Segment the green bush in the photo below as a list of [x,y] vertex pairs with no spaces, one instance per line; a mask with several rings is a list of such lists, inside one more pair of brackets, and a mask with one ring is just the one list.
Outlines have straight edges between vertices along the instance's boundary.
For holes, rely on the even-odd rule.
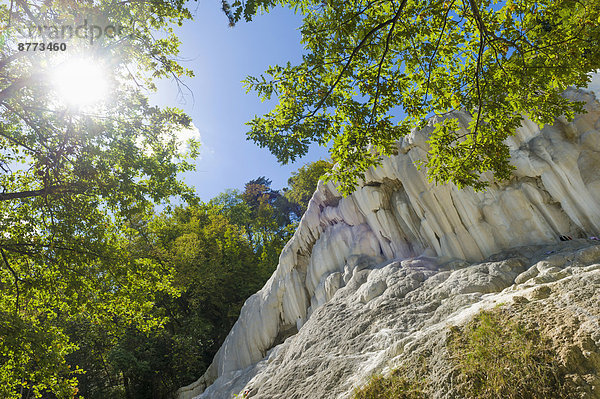
[[373,376],[369,382],[363,387],[355,389],[352,399],[416,399],[427,398],[422,391],[420,383],[410,380],[403,376],[399,370],[394,370],[391,375],[386,377],[382,376]]
[[[550,340],[541,334],[539,327],[515,321],[507,310],[482,311],[464,326],[451,328],[446,342],[450,365],[455,376],[446,380],[450,385],[443,389],[453,397],[468,399],[558,399],[574,397],[573,387],[567,388],[565,376],[567,372],[560,361],[559,357]],[[365,386],[355,389],[352,399],[416,399],[431,397],[425,382],[429,377],[427,368],[421,368],[415,377],[398,368],[388,376],[373,376]]]
[[458,390],[461,397],[470,398],[504,398],[508,399],[517,398],[559,398],[568,397],[561,382],[560,363],[557,355],[551,346],[549,339],[543,337],[536,328],[514,322],[500,310],[482,312],[462,328],[455,327],[451,329],[448,345],[451,358],[457,368],[459,385]]

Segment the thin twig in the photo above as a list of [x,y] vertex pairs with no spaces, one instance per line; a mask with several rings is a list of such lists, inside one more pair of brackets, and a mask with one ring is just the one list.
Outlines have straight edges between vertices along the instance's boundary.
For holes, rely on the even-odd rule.
[[18,283],[20,279],[15,271],[11,266],[9,263],[6,255],[3,248],[0,248],[0,253],[4,262],[4,263],[9,270],[13,276],[15,281],[16,296],[15,309],[15,313],[18,313],[20,309],[19,300],[20,294],[19,285]]
[[374,103],[369,124],[370,126],[373,122],[373,120],[376,116],[380,90],[380,80],[382,68],[386,56],[389,50],[389,46],[392,34],[395,28],[396,23],[400,15],[401,14],[397,12],[395,16],[389,31],[386,37],[386,41],[384,51],[381,58],[378,66],[377,79],[377,85]]
[[303,118],[308,118],[315,115],[329,97],[346,72],[349,68],[354,58],[358,53],[360,49],[364,46],[370,37],[378,31],[391,23],[395,23],[399,18],[408,0],[403,0],[399,8],[394,17],[379,24],[373,28],[363,37],[359,43],[353,50],[347,62],[344,66],[334,82],[326,93],[316,106],[315,109]]
[[442,28],[439,36],[433,53],[430,59],[429,66],[428,75],[427,79],[426,92],[423,101],[424,106],[427,100],[430,83],[431,74],[432,70],[433,62],[438,50],[448,21],[449,13],[452,9],[452,8],[456,0],[453,0],[446,11]]

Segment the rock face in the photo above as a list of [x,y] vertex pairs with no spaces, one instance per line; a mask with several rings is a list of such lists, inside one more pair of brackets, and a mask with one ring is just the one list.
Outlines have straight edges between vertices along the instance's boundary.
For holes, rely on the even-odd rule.
[[[583,348],[579,353],[590,353],[589,365],[597,371],[586,383],[589,391],[600,397],[600,359],[594,357],[600,347],[600,246],[588,237],[600,235],[600,105],[591,93],[572,91],[565,95],[586,102],[586,112],[570,123],[560,119],[541,130],[534,123],[526,122],[508,142],[516,172],[511,182],[493,183],[484,193],[458,189],[452,185],[434,186],[413,164],[426,156],[428,136],[436,120],[423,130],[413,132],[398,144],[398,154],[367,174],[365,181],[350,197],[342,198],[333,185],[320,184],[296,233],[283,250],[278,267],[263,289],[246,301],[239,318],[204,376],[179,392],[179,398],[229,398],[245,389],[255,398],[345,398],[370,375],[411,359],[410,354],[435,344],[448,326],[463,323],[481,309],[522,300],[539,305],[539,313],[558,316],[556,309],[563,311],[565,320],[576,316],[579,322],[573,334],[597,351]],[[467,114],[455,114],[464,127],[470,122]],[[560,243],[559,235],[573,236],[574,240]],[[444,397],[443,383],[434,396]]]

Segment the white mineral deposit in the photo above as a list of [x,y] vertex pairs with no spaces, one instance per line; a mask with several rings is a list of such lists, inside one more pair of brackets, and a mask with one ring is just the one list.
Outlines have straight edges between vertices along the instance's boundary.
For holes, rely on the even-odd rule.
[[[413,132],[398,143],[398,155],[385,159],[380,167],[369,171],[354,194],[343,198],[332,184],[320,183],[296,232],[281,254],[278,268],[264,287],[246,301],[240,316],[203,377],[179,391],[179,398],[229,399],[246,389],[252,398],[346,398],[374,372],[384,372],[421,348],[434,347],[448,325],[463,323],[480,310],[519,299],[539,302],[539,313],[556,312],[557,303],[563,311],[580,312],[580,331],[591,331],[595,347],[600,347],[599,318],[588,309],[598,308],[600,287],[600,242],[588,238],[600,235],[600,106],[592,92],[570,90],[565,95],[586,102],[586,112],[569,122],[562,118],[540,130],[537,125],[527,120],[508,141],[515,172],[510,182],[490,182],[490,188],[482,192],[429,183],[426,174],[413,165],[426,156],[428,135],[437,119],[433,119],[425,129]],[[470,116],[456,111],[452,116],[466,127]],[[560,235],[570,236],[574,240],[560,241]],[[440,366],[440,379],[445,367]]]

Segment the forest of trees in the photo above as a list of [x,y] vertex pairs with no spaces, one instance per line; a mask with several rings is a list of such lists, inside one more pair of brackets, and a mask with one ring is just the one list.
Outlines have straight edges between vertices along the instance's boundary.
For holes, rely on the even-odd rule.
[[[269,179],[260,177],[247,183],[243,191],[229,190],[204,203],[178,207],[160,214],[137,219],[131,223],[140,234],[128,243],[128,248],[136,257],[150,260],[172,270],[172,292],[158,290],[145,299],[154,304],[148,311],[153,317],[163,320],[162,326],[149,329],[125,319],[115,319],[112,326],[92,323],[83,319],[70,321],[62,325],[69,337],[80,348],[66,356],[67,364],[85,370],[85,374],[77,375],[79,394],[87,398],[170,398],[178,388],[194,381],[203,374],[237,318],[244,301],[262,287],[276,267],[280,251],[293,233],[311,197],[302,197],[306,190],[313,192],[320,177],[315,170],[325,173],[331,168],[327,161],[318,161],[303,167],[290,178],[289,186],[283,190],[273,190]],[[289,200],[285,197],[300,198],[297,202]],[[294,182],[303,181],[301,187]]]

